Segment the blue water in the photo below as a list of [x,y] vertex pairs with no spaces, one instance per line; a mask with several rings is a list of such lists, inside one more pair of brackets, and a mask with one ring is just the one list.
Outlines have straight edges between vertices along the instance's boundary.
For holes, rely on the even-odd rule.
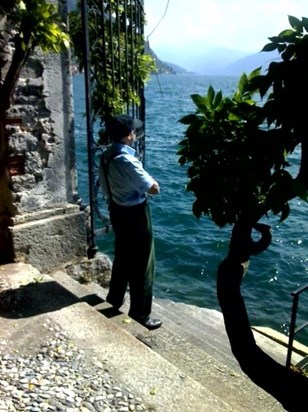
[[[177,163],[177,145],[182,138],[185,127],[178,122],[182,116],[195,110],[190,95],[195,93],[205,94],[210,84],[217,90],[222,90],[225,95],[232,94],[236,87],[238,78],[224,77],[177,75],[175,76],[154,76],[146,86],[146,153],[145,168],[160,182],[161,194],[151,199],[151,207],[155,234],[156,266],[155,296],[211,308],[219,309],[216,294],[216,277],[217,265],[226,255],[231,227],[220,229],[206,216],[198,220],[192,214],[193,195],[185,192],[186,176],[186,169]],[[272,224],[273,241],[267,251],[260,255],[252,258],[249,269],[243,281],[242,292],[246,302],[251,324],[271,327],[283,333],[288,334],[292,302],[291,292],[308,282],[307,231],[306,216],[308,205],[299,199],[291,202],[291,213],[288,220],[279,225],[277,217],[269,217],[266,223]],[[83,76],[78,74],[74,79],[75,129],[79,186],[79,193],[85,202],[88,198],[86,139]],[[112,232],[98,238],[98,246],[101,251],[113,258],[113,236]],[[308,293],[300,298],[298,324],[308,319]],[[297,336],[298,340],[308,343],[308,332],[302,332]],[[298,156],[295,152],[291,159],[295,167],[298,162]]]

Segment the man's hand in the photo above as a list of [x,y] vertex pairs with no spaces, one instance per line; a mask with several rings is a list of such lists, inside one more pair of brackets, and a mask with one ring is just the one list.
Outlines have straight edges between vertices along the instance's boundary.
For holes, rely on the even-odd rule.
[[160,193],[160,189],[159,184],[155,181],[148,191],[147,193],[153,195],[158,194]]

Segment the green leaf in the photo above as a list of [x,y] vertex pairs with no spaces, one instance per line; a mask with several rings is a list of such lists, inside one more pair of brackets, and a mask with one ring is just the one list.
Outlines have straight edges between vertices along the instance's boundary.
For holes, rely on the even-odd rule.
[[287,219],[289,215],[290,211],[290,207],[288,203],[285,203],[282,207],[281,211],[280,222],[280,223]]
[[178,159],[178,163],[182,166],[186,163],[186,156],[182,156]]
[[207,95],[207,99],[210,104],[211,106],[215,95],[215,92],[211,84],[208,89]]
[[273,36],[268,38],[271,42],[275,43],[279,43],[281,40],[281,38],[277,36]]
[[285,41],[286,40],[294,37],[295,35],[296,37],[296,32],[294,30],[290,29],[285,29],[287,30],[282,31],[279,35],[280,38]]
[[303,29],[303,25],[301,21],[297,18],[293,16],[288,16],[289,22],[292,28],[298,32],[302,33]]
[[65,48],[69,49],[70,47],[70,42],[69,38],[65,38],[63,39],[63,43],[65,47]]
[[180,123],[188,125],[193,123],[198,120],[198,116],[194,114],[191,114],[187,115],[183,117],[179,120]]
[[261,73],[261,68],[263,67],[259,66],[261,67],[258,67],[252,71],[251,72],[248,77],[248,79],[250,82],[253,78],[258,77],[259,77]]
[[308,33],[308,18],[306,17],[302,17],[302,23],[304,28]]
[[196,106],[198,107],[199,105],[203,105],[207,103],[207,98],[198,94],[193,94],[192,93],[191,98]]
[[181,146],[183,147],[180,147],[177,151],[177,155],[186,156],[188,152],[188,151],[187,147]]
[[26,10],[27,9],[24,1],[22,0],[21,0],[18,2],[18,6],[20,10]]
[[262,48],[261,52],[269,52],[277,49],[278,45],[277,47],[277,44],[273,43],[269,43],[267,44]]
[[156,387],[154,387],[150,390],[149,394],[154,396],[155,395],[158,393],[158,388]]
[[194,215],[197,219],[201,219],[200,218],[202,214],[202,209],[200,205],[198,200],[196,200],[193,204],[193,208],[192,210]]
[[213,108],[217,108],[221,102],[222,100],[222,91],[219,91],[216,95],[213,102]]
[[180,147],[186,147],[188,142],[187,138],[186,138],[182,140],[178,143],[179,148]]

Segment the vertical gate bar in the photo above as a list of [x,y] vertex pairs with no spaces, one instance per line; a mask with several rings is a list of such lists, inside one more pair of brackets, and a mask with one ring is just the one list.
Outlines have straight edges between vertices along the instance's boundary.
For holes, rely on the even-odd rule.
[[117,0],[117,8],[116,12],[117,26],[117,31],[118,31],[117,35],[118,39],[118,72],[119,88],[121,96],[122,99],[123,97],[122,77],[122,61],[121,44],[122,36],[121,25],[119,9],[119,0]]
[[92,258],[97,251],[95,231],[94,204],[95,193],[94,180],[94,170],[93,147],[93,117],[91,99],[90,67],[90,55],[89,40],[88,21],[89,17],[88,8],[88,0],[81,0],[82,27],[83,31],[83,43],[84,65],[85,87],[86,116],[87,136],[88,165],[89,191],[90,217],[90,230],[88,246],[88,257]]
[[[138,52],[134,53],[135,59],[135,67],[138,67],[138,60],[140,52],[140,29],[139,12],[139,8],[137,4],[139,5],[139,2],[135,3],[135,12],[134,10],[135,15],[134,17],[135,25],[134,30],[135,44],[138,48]],[[140,95],[140,83],[137,77],[135,79],[135,90],[139,97]],[[140,107],[136,106],[136,114],[139,119],[140,117]]]
[[[135,0],[134,17],[134,40],[135,48],[137,45],[138,50],[134,55],[134,67],[137,68],[138,66],[138,59],[140,51],[139,49],[140,45],[140,38],[139,27],[138,12],[137,3],[140,4]],[[135,77],[135,82],[134,86],[135,92],[138,93],[138,97],[139,95],[139,84],[138,77]],[[139,117],[139,107],[136,104],[135,107],[136,112],[135,113],[136,117]]]
[[[124,0],[124,10],[125,28],[125,32],[124,36],[125,40],[125,66],[126,70],[125,74],[126,82],[126,89],[128,95],[129,89],[129,75],[130,77],[129,70],[129,59],[128,40],[128,7],[127,0]],[[126,107],[127,113],[129,113],[129,108],[127,103],[127,109]]]
[[[135,84],[134,77],[135,79],[134,72],[134,23],[133,4],[133,0],[130,0],[130,49],[131,47],[130,54],[131,74],[131,82],[133,90],[134,90]],[[135,117],[135,105],[136,104],[132,103],[132,116]]]
[[[139,33],[141,41],[143,42],[142,45],[141,53],[144,54],[145,50],[144,37],[144,13],[143,0],[138,0],[138,5],[139,5],[138,9],[139,13],[138,12],[139,20],[139,28],[140,32]],[[140,114],[139,118],[145,123],[145,105],[144,90],[144,86],[141,82],[139,90],[140,102],[141,102],[140,107]]]
[[109,43],[110,45],[111,65],[112,87],[113,85],[113,96],[115,96],[115,77],[114,70],[115,72],[114,56],[113,31],[112,12],[112,0],[109,0],[109,31],[110,39]]
[[[102,63],[103,67],[103,74],[105,81],[107,78],[107,63],[106,38],[106,25],[105,4],[104,0],[101,0],[101,26],[103,45],[102,43],[103,59]],[[107,99],[106,96],[103,95],[102,98],[104,103],[104,107]]]
[[[143,122],[144,124],[143,129],[144,127],[144,133],[140,142],[140,146],[141,146],[140,150],[142,153],[142,160],[144,164],[146,160],[145,157],[146,149],[145,151],[146,146],[145,135],[146,124],[145,113],[145,102],[144,89],[144,85],[141,81],[138,93],[140,98],[139,117]],[[141,48],[141,52],[143,55],[145,51],[144,38],[144,13],[143,0],[138,0],[138,21],[140,41],[142,41]]]

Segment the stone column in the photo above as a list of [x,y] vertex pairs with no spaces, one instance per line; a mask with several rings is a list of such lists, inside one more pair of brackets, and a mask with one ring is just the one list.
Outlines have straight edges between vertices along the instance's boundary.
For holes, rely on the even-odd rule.
[[[45,54],[38,52],[29,61],[26,68],[22,72],[10,113],[12,124],[5,127],[9,132],[8,167],[12,202],[8,202],[11,208],[9,213],[7,207],[3,208],[1,220],[8,222],[6,233],[13,246],[13,261],[18,262],[27,262],[42,271],[51,271],[68,262],[78,261],[87,254],[85,215],[74,201],[77,197],[77,186],[74,143],[72,91],[69,51],[59,54]],[[9,252],[0,241],[0,256]],[[0,198],[0,212],[2,200]]]

